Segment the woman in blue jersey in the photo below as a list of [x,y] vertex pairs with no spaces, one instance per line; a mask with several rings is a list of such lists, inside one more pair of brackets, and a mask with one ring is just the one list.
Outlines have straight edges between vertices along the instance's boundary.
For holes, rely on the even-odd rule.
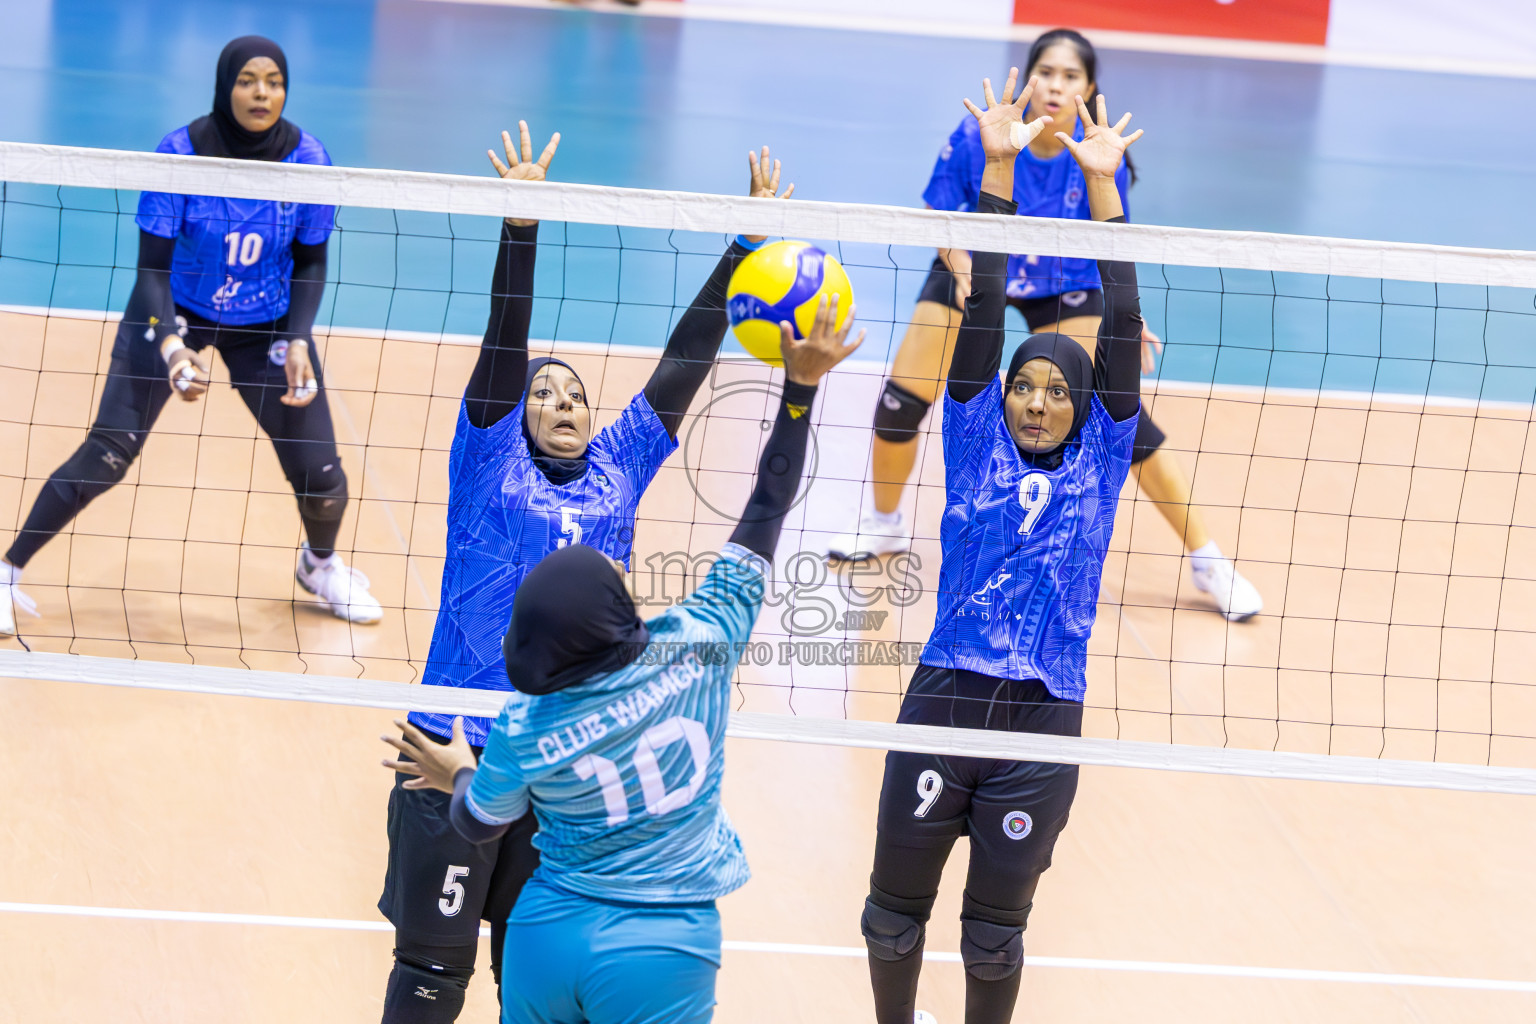
[[[448,534],[440,606],[423,679],[424,684],[506,690],[509,686],[502,642],[515,595],[530,570],[553,551],[582,544],[626,565],[631,555],[637,505],[662,463],[674,451],[683,417],[714,363],[727,328],[726,289],[734,268],[763,238],[739,238],[732,243],[675,328],[650,379],[614,422],[594,434],[588,394],[574,368],[557,359],[528,357],[538,223],[509,218],[503,224],[491,289],[491,314],[480,353],[467,385],[449,460]],[[492,924],[492,974],[502,979],[501,937],[509,911],[538,859],[530,843],[536,821],[527,814],[494,843],[476,846],[449,827],[446,794],[406,788],[403,774],[391,794],[388,816],[389,864],[379,909],[396,926],[395,961],[385,996],[384,1024],[454,1021],[475,963],[480,919]],[[505,163],[492,151],[491,160],[504,179],[542,181],[559,142],[557,134],[535,161],[526,124],[520,123],[520,148],[504,133]],[[751,196],[777,196],[781,168],[767,150],[750,156]],[[412,725],[445,744],[451,734],[452,716],[413,713]],[[467,725],[469,744],[478,749],[486,743],[490,720],[473,718]]]
[[383,764],[412,776],[405,786],[445,798],[445,818],[463,839],[491,844],[529,813],[537,815],[542,862],[506,924],[504,1024],[703,1024],[712,1017],[722,935],[715,900],[747,883],[749,872],[740,842],[720,802],[733,671],[763,601],[766,571],[802,477],[814,398],[820,378],[859,347],[846,341],[853,317],[837,331],[837,303],[823,300],[810,336],[797,342],[788,323],[781,325],[786,382],[746,509],[711,570],[693,595],[662,614],[642,622],[624,585],[622,565],[579,543],[552,553],[529,572],[516,596],[504,642],[506,674],[516,690],[497,719],[479,763],[456,721],[451,744],[441,747],[410,725],[403,740],[385,737],[406,759]]
[[[934,263],[875,410],[870,499],[855,530],[832,538],[828,552],[842,558],[864,558],[908,550],[911,532],[899,510],[902,492],[918,458],[918,431],[937,393],[971,285],[971,254],[962,250],[942,250]],[[1085,130],[1076,115],[1074,96],[1082,96],[1091,108],[1097,93],[1098,57],[1090,42],[1075,30],[1057,29],[1040,36],[1031,47],[1025,73],[1041,80],[1027,116],[1050,119],[1052,131],[1039,134],[1017,157],[1013,195],[1019,216],[1086,219],[1085,181],[1056,133],[1080,140]],[[1163,449],[1165,436],[1148,415],[1140,419],[1133,463],[1140,487],[1185,542],[1195,586],[1210,594],[1223,614],[1236,621],[1260,612],[1263,599],[1213,541],[1198,506],[1193,506],[1189,482],[1173,454]],[[1022,314],[1031,333],[1064,333],[1091,347],[1104,313],[1103,293],[1094,260],[1015,255],[1008,259],[1007,302]],[[930,208],[976,212],[984,159],[973,119],[965,118],[942,150],[923,198]],[[1143,372],[1151,372],[1159,340],[1146,331],[1142,353]],[[1135,175],[1128,160],[1114,178],[1123,204]]]
[[[1139,419],[1139,346],[1143,327],[1134,264],[1099,261],[1105,309],[1098,333],[1098,361],[1064,333],[1036,334],[1019,346],[1000,382],[1007,256],[978,252],[945,390],[943,414],[946,503],[941,525],[942,561],[936,622],[899,713],[900,722],[1077,736],[1081,732],[1088,641],[1120,491],[1129,471]],[[911,1024],[927,922],[951,846],[962,833],[970,836],[970,861],[961,913],[961,954],[967,974],[966,1024],[1009,1021],[1019,991],[1023,933],[1034,893],[1076,794],[1077,766],[892,752],[887,756],[870,892],[863,917],[878,1024]],[[971,106],[984,156],[979,212],[1012,214],[1016,149],[1011,134],[1039,87],[1033,78],[1014,102],[1015,68],[998,103],[987,83],[985,112]],[[1087,201],[1094,221],[1125,221],[1115,178],[1126,148],[1142,134],[1121,137],[1130,115],[1110,127],[1102,96],[1095,124],[1077,99],[1085,126],[1081,141],[1060,135],[1084,175]],[[1025,138],[1041,132],[1043,117],[1028,124]]]
[[[296,570],[297,581],[337,616],[357,623],[376,623],[383,615],[362,574],[350,569],[334,551],[348,495],[318,361],[311,349],[311,332],[325,283],[327,243],[335,220],[331,206],[145,192],[138,204],[139,252],[136,282],[118,330],[95,421],[82,445],[45,483],[0,567],[0,633],[15,632],[11,601],[32,610],[15,586],[30,558],[91,502],[124,478],[173,392],[185,401],[197,401],[209,385],[207,348],[217,348],[239,394],[270,439],[297,501],[306,539]],[[156,152],[325,165],[330,159],[320,141],[282,117],[289,83],[285,54],[272,40],[250,35],[230,41],[219,57],[212,113],[166,135]]]

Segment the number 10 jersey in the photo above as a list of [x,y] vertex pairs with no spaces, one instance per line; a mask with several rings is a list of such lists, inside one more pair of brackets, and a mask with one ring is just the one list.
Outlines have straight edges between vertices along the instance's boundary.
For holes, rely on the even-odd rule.
[[[572,543],[585,544],[628,566],[633,546],[637,506],[652,478],[677,446],[642,393],[636,395],[618,418],[594,436],[586,452],[588,468],[582,477],[562,486],[552,483],[534,463],[522,426],[526,410],[522,403],[487,430],[472,425],[462,403],[449,459],[448,523],[440,604],[422,683],[499,690],[510,690],[501,649],[516,590],[529,571],[548,553]],[[453,715],[413,712],[411,722],[443,737],[450,734]],[[490,720],[467,717],[464,730],[471,745],[484,745]]]
[[1086,686],[1086,652],[1119,495],[1129,471],[1138,416],[1116,423],[1095,395],[1079,435],[1055,470],[1038,469],[1023,458],[1005,423],[1001,383],[996,378],[967,404],[944,395],[943,428],[947,504],[941,522],[942,560],[935,627],[920,659],[923,664],[1018,680],[1040,679],[1057,698],[1082,701]]
[[750,876],[741,844],[721,805],[720,794],[733,671],[763,600],[763,560],[736,544],[727,544],[709,573],[691,597],[646,622],[651,640],[638,659],[622,669],[589,678],[566,689],[539,696],[512,694],[495,723],[465,801],[471,814],[490,825],[518,820],[532,805],[540,828],[533,841],[541,855],[539,874],[561,888],[584,896],[635,903],[702,903],[743,886]]

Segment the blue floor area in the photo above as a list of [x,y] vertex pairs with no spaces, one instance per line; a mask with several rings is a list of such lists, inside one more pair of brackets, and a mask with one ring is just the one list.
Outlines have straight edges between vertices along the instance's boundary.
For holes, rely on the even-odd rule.
[[[202,0],[58,0],[7,9],[8,46],[0,57],[0,139],[144,150],[209,107],[215,55],[230,36],[259,31],[285,44],[291,67],[289,117],[324,140],[336,163],[479,174],[490,171],[483,150],[522,116],[541,137],[558,128],[566,138],[553,171],[560,180],[716,192],[741,190],[748,147],[771,143],[803,198],[916,205],[936,152],[964,112],[958,100],[1026,55],[1020,44],[399,0],[276,0],[258,5]],[[1536,133],[1506,130],[1536,105],[1536,81],[1105,51],[1100,82],[1115,109],[1131,109],[1148,135],[1134,150],[1140,176],[1130,212],[1140,222],[1530,249],[1536,226],[1529,168],[1536,164]],[[1536,392],[1536,309],[1530,292],[1143,266],[1147,318],[1170,342],[1161,373],[1171,379],[1436,394],[1530,401]],[[482,219],[343,209],[324,318],[340,325],[478,334],[482,331],[495,225]],[[545,225],[540,259],[535,333],[561,339],[658,345],[717,255],[722,239],[575,225]],[[8,186],[0,237],[0,303],[120,309],[133,279],[132,194]],[[872,332],[871,355],[898,339],[931,253],[862,245],[840,247]]]

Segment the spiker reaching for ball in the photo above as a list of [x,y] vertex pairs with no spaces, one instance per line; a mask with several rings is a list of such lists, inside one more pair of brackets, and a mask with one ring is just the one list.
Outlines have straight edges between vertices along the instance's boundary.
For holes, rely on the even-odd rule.
[[835,328],[842,331],[851,315],[853,303],[852,285],[840,263],[825,251],[806,242],[785,240],[765,246],[744,259],[734,272],[727,290],[729,320],[740,343],[751,355],[773,366],[782,366],[780,323],[790,323],[796,340],[809,336],[823,297],[838,295],[840,315]]

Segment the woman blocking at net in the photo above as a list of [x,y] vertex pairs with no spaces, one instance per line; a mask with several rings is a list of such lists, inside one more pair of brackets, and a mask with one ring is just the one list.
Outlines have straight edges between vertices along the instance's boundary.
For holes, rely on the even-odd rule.
[[576,543],[550,554],[528,573],[517,593],[504,640],[506,674],[514,688],[478,762],[457,721],[446,747],[408,725],[404,739],[383,738],[405,756],[384,765],[406,774],[408,792],[431,792],[444,800],[446,825],[465,841],[493,845],[530,812],[537,817],[542,862],[506,922],[502,1020],[507,1024],[704,1024],[711,1019],[722,932],[714,900],[744,885],[750,875],[740,841],[720,803],[733,671],[763,601],[766,572],[803,474],[812,405],[820,378],[859,346],[846,340],[853,319],[836,331],[837,305],[824,299],[809,337],[796,342],[788,324],[781,325],[786,382],[744,514],[704,580],[687,600],[643,622],[626,590],[622,563]]
[[[482,346],[464,395],[449,460],[448,533],[439,611],[422,681],[428,684],[506,691],[510,682],[501,644],[515,596],[530,570],[553,551],[581,544],[627,566],[632,551],[637,505],[662,463],[675,450],[682,419],[713,365],[727,329],[726,290],[734,267],[765,239],[740,237],[731,244],[673,331],[654,373],[613,423],[594,434],[587,390],[573,367],[555,358],[528,359],[538,222],[509,218],[503,223],[491,288],[491,313]],[[394,962],[385,997],[384,1024],[436,1024],[457,1019],[475,963],[480,919],[492,925],[492,973],[501,985],[503,936],[508,914],[538,859],[531,842],[537,823],[526,814],[494,842],[477,845],[460,837],[449,824],[446,794],[404,786],[411,776],[399,775],[388,808],[389,861],[379,909],[396,927]],[[504,132],[505,163],[492,151],[495,169],[507,180],[542,181],[559,143],[558,133],[535,161],[527,126],[520,122],[520,150]],[[773,198],[778,194],[780,167],[767,150],[750,156],[751,196]],[[452,715],[414,713],[409,720],[425,736],[447,744],[454,728]],[[476,755],[486,742],[491,720],[476,718],[464,726]]]
[[[31,612],[32,604],[16,588],[28,560],[91,502],[124,478],[171,395],[195,402],[209,387],[207,348],[218,349],[237,391],[270,439],[297,501],[306,540],[295,571],[298,582],[336,616],[357,623],[376,623],[383,615],[365,577],[348,567],[334,549],[349,496],[319,365],[310,338],[325,283],[328,241],[336,212],[332,206],[144,192],[138,205],[139,251],[136,281],[115,339],[111,362],[94,423],[82,445],[47,481],[0,566],[0,633],[15,632],[12,603]],[[229,42],[219,57],[212,113],[168,134],[156,149],[163,153],[325,165],[331,161],[320,141],[282,117],[289,83],[285,52],[272,40],[248,35]]]
[[[876,407],[872,459],[872,506],[864,511],[855,530],[832,538],[828,553],[841,558],[861,559],[908,550],[911,530],[899,510],[902,493],[918,456],[918,431],[937,393],[971,285],[971,253],[943,249],[935,260]],[[1091,109],[1097,94],[1098,55],[1089,41],[1075,30],[1057,29],[1040,36],[1031,47],[1026,73],[1042,83],[1027,114],[1030,119],[1047,118],[1053,130],[1039,135],[1018,154],[1013,195],[1019,215],[1064,218],[1085,218],[1083,177],[1058,134],[1081,140],[1086,128],[1076,115],[1075,96],[1083,96]],[[1262,596],[1223,553],[1211,536],[1199,506],[1193,505],[1190,484],[1159,427],[1144,413],[1140,418],[1132,467],[1141,489],[1184,541],[1196,587],[1209,594],[1225,616],[1233,621],[1248,619],[1262,610]],[[1104,295],[1094,260],[1015,255],[1008,257],[1006,302],[1021,312],[1031,333],[1065,333],[1090,346],[1104,314]],[[976,211],[984,158],[973,118],[965,118],[944,147],[923,198],[931,209]],[[1143,335],[1143,372],[1150,372],[1161,342],[1148,331]],[[1116,173],[1122,207],[1134,176],[1129,160]]]
[[[978,252],[943,399],[946,505],[941,524],[942,560],[936,621],[899,713],[899,722],[1075,736],[1081,732],[1088,641],[1120,491],[1129,473],[1139,418],[1139,346],[1143,328],[1134,264],[1100,260],[1105,305],[1095,364],[1080,345],[1064,334],[1036,334],[1018,346],[1000,383],[1007,256]],[[966,1024],[1009,1021],[1019,991],[1024,932],[1034,893],[1076,794],[1077,766],[890,752],[885,765],[870,893],[863,918],[878,1024],[912,1024],[925,928],[951,846],[960,835],[970,835],[970,860],[961,912],[961,955],[966,971]],[[1015,68],[999,101],[985,84],[986,111],[970,104],[985,157],[979,212],[1013,214],[1013,173],[1018,144],[1044,129],[1044,117],[1026,125],[1022,116],[1038,86],[1033,78],[1014,102]],[[1083,174],[1093,220],[1124,222],[1115,178],[1126,148],[1143,133],[1122,136],[1129,114],[1111,127],[1101,95],[1096,123],[1077,99],[1085,127],[1081,141],[1061,134]]]

